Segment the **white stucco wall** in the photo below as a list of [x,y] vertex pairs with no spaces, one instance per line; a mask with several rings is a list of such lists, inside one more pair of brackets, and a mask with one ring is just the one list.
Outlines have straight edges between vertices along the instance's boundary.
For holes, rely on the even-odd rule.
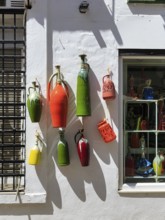
[[[90,4],[89,12],[85,15],[79,13],[78,6],[82,0],[72,0],[68,1],[64,0],[32,0],[33,8],[27,12],[27,88],[36,77],[41,84],[44,102],[44,109],[40,124],[32,124],[27,113],[27,156],[30,148],[34,143],[35,138],[34,134],[36,129],[40,131],[47,145],[44,148],[42,162],[38,167],[28,167],[27,172],[27,189],[30,188],[31,192],[47,192],[46,204],[24,204],[0,205],[0,219],[34,220],[43,219],[49,220],[53,219],[60,220],[85,220],[140,220],[155,219],[160,220],[165,218],[164,205],[164,195],[118,195],[119,144],[118,131],[120,125],[118,119],[120,112],[118,105],[118,96],[119,92],[118,83],[119,79],[118,52],[118,48],[146,48],[165,49],[165,6],[161,5],[128,5],[125,0],[88,0]],[[46,99],[47,81],[50,76],[55,70],[54,66],[58,64],[61,65],[61,69],[70,87],[69,90],[70,94],[69,101],[68,124],[66,130],[66,140],[68,141],[70,153],[70,165],[66,167],[59,167],[56,162],[56,146],[58,139],[57,129],[52,128]],[[76,147],[74,141],[74,136],[81,125],[81,120],[75,116],[75,102],[76,80],[78,72],[80,68],[80,61],[79,54],[86,53],[91,69],[89,76],[90,80],[91,96],[92,116],[84,119],[85,136],[88,138],[90,145],[90,166],[86,167],[81,167],[78,157]],[[108,67],[111,67],[113,74],[113,80],[115,84],[117,96],[115,100],[111,102],[102,101],[101,94],[102,78],[106,73]],[[102,141],[97,130],[97,123],[105,117],[111,120],[117,136],[116,141],[106,144]],[[33,178],[33,184],[30,183]]]

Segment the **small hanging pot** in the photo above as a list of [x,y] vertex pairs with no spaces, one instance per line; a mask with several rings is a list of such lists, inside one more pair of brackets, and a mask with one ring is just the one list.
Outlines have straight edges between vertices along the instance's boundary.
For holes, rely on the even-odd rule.
[[101,122],[99,122],[97,126],[98,130],[100,133],[104,141],[104,142],[109,143],[107,142],[111,142],[116,139],[116,135],[113,130],[109,123],[108,123],[106,119],[102,120]]
[[27,106],[30,118],[32,122],[39,122],[40,120],[41,115],[42,111],[42,100],[41,95],[40,86],[36,84],[36,81],[32,82],[33,87],[29,87],[28,90],[28,94],[29,92],[27,99]]
[[115,99],[116,96],[115,91],[115,87],[113,81],[111,80],[112,74],[113,73],[109,71],[109,74],[105,75],[103,78],[102,83],[103,81],[102,92],[102,98],[105,100],[109,100],[107,99],[111,100]]
[[81,129],[76,133],[76,134],[74,138],[75,142],[77,145],[77,150],[80,161],[82,166],[88,166],[89,164],[90,151],[89,146],[88,140],[85,137],[84,139],[83,131],[85,130]]
[[[68,101],[69,93],[68,88],[66,84],[62,78],[62,76],[60,72],[60,66],[56,66],[57,70],[57,73],[52,74],[49,80],[48,87],[48,97],[50,108],[51,117],[52,121],[52,126],[56,128],[65,127],[66,127],[67,117],[68,105]],[[54,76],[56,76],[56,83],[54,89],[51,91],[50,92],[51,82]]]

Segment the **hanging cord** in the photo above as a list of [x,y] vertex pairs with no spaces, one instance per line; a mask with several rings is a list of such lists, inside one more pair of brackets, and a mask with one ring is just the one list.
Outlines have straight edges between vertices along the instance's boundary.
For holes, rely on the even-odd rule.
[[31,9],[32,7],[31,1],[29,0],[25,0],[25,8],[27,9]]
[[19,193],[19,189],[21,184],[21,177],[20,175],[19,181],[17,187],[15,200],[16,201]]

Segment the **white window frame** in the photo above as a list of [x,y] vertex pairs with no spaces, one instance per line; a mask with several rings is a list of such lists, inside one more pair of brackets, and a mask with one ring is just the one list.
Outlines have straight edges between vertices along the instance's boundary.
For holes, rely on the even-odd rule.
[[123,180],[124,159],[123,157],[124,153],[123,144],[124,146],[123,139],[123,72],[124,74],[123,65],[123,60],[126,59],[138,59],[136,58],[145,59],[164,59],[165,62],[165,54],[164,56],[160,55],[145,55],[147,56],[139,55],[121,55],[119,58],[119,89],[120,87],[119,94],[119,108],[117,109],[120,109],[119,116],[119,125],[120,123],[119,132],[119,177],[119,181],[118,192],[122,194],[127,194],[132,193],[130,194],[137,193],[164,193],[165,191],[165,182],[159,183],[153,182],[155,183],[124,183]]

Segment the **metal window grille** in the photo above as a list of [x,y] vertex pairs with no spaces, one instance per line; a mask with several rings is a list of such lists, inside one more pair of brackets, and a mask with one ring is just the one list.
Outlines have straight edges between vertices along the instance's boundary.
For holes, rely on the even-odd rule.
[[25,107],[26,91],[25,72],[26,64],[25,35],[24,10],[10,9],[0,9],[0,192],[14,192],[18,191],[18,186],[20,191],[24,191],[25,185],[25,116]]

